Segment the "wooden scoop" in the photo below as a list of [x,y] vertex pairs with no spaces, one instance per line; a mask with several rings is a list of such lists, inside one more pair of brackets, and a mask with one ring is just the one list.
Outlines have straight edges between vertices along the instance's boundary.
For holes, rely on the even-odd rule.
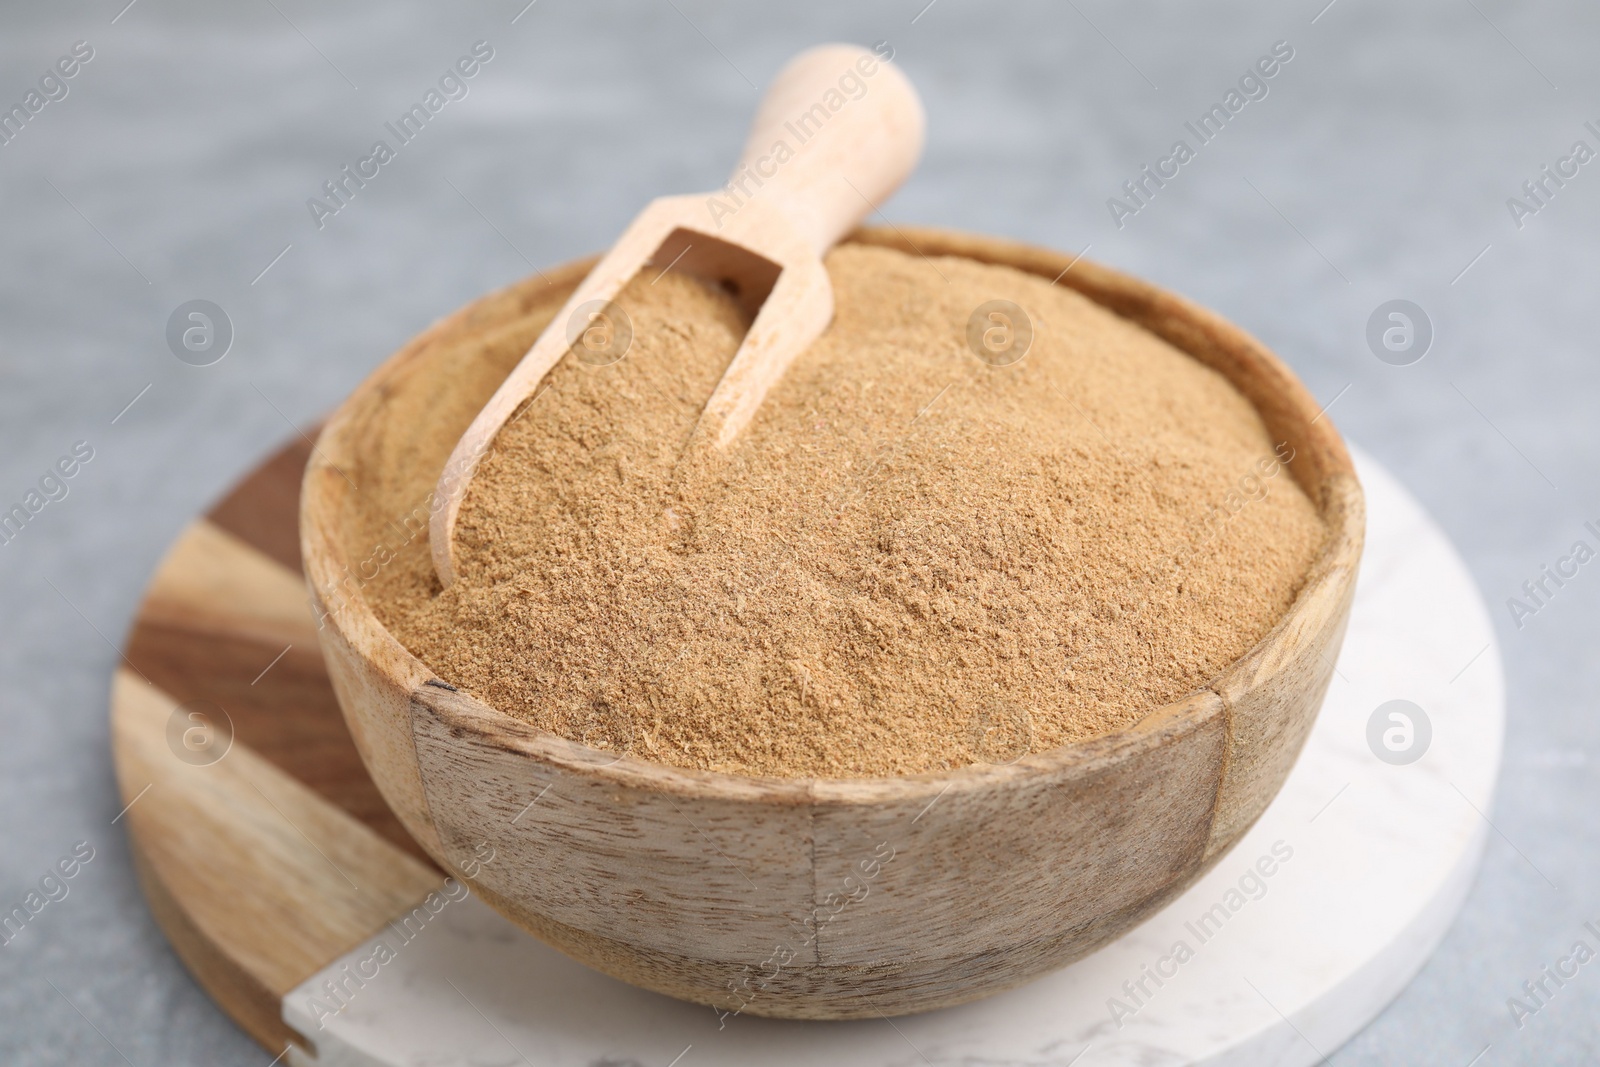
[[452,541],[460,507],[479,462],[502,427],[532,394],[550,369],[570,352],[590,363],[610,363],[626,354],[618,332],[628,329],[611,302],[644,265],[678,270],[722,284],[755,317],[744,339],[702,411],[696,433],[720,450],[735,440],[794,357],[820,336],[834,315],[831,284],[821,259],[830,247],[903,182],[921,153],[925,121],[920,101],[908,80],[880,54],[854,46],[825,44],[800,54],[782,70],[761,103],[744,151],[726,187],[713,193],[659,198],[646,207],[580,285],[472,423],[455,448],[438,481],[430,529],[430,547],[439,579],[447,587],[455,580]]

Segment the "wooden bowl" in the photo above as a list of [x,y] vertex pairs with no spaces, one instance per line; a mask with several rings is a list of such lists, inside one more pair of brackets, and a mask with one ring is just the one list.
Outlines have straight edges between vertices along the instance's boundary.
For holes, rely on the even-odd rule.
[[[1021,983],[1085,955],[1151,915],[1217,862],[1272,801],[1300,751],[1325,693],[1350,610],[1364,531],[1363,496],[1340,437],[1299,382],[1263,345],[1210,312],[1143,282],[1083,261],[1059,280],[1227,376],[1258,409],[1274,442],[1288,440],[1297,454],[1291,469],[1331,531],[1292,607],[1264,639],[1206,686],[1114,734],[997,765],[897,778],[841,780],[764,779],[670,768],[594,749],[539,730],[443,683],[381,625],[358,590],[374,559],[353,546],[372,518],[374,474],[383,464],[417,463],[436,473],[446,458],[419,453],[418,420],[461,429],[590,265],[578,262],[482,299],[429,328],[376,371],[332,416],[305,474],[301,522],[304,562],[329,671],[355,743],[384,797],[422,848],[508,918],[576,959],[629,983],[724,1010],[793,1018],[836,1019],[914,1012],[965,1002]],[[955,254],[1056,278],[1072,261],[1054,251],[940,230],[861,230],[851,240],[932,254]],[[393,400],[408,383],[434,399],[397,417]]]

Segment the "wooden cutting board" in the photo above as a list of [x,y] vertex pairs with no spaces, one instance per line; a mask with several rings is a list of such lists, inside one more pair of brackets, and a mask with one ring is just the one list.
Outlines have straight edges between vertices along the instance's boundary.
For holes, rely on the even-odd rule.
[[[155,574],[133,627],[111,693],[112,742],[133,857],[153,913],[191,972],[226,1013],[291,1067],[408,1067],[488,1063],[741,1065],[757,1061],[779,1067],[961,1062],[1079,1063],[1079,1067],[1160,1063],[1287,1067],[1318,1062],[1379,1012],[1427,959],[1467,894],[1484,844],[1504,726],[1503,690],[1491,623],[1466,569],[1416,502],[1373,461],[1356,456],[1369,504],[1369,546],[1336,679],[1300,762],[1263,818],[1220,865],[1157,916],[1092,956],[1022,988],[960,1008],[886,1021],[805,1024],[745,1017],[721,1021],[713,1011],[628,987],[561,956],[470,897],[457,895],[414,937],[412,919],[445,879],[399,826],[362,766],[329,686],[299,570],[296,503],[309,439],[278,452],[179,537]],[[1372,718],[1396,697],[1418,702],[1432,717],[1431,745],[1420,760],[1395,766],[1372,749]],[[350,976],[382,941],[399,947],[399,957],[363,985]],[[1149,986],[1177,940],[1194,940],[1196,955],[1163,985]],[[1267,884],[1251,873],[1293,852]],[[1220,934],[1206,926],[1229,914]]]
[[155,916],[185,963],[222,1008],[263,1045],[279,1051],[295,1036],[282,1019],[282,999],[295,986],[417,904],[443,882],[443,875],[403,830],[366,773],[342,719],[328,679],[300,572],[297,521],[300,478],[312,445],[309,439],[294,442],[261,465],[206,515],[188,526],[161,563],[144,597],[113,684],[111,711],[114,756],[137,873]]

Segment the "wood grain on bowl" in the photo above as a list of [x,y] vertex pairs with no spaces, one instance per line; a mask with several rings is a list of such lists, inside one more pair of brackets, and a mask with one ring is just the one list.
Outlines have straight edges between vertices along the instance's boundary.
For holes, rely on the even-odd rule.
[[[928,229],[862,230],[851,238],[929,255],[962,255],[1051,277],[1157,334],[1228,377],[1259,410],[1271,435],[1296,449],[1291,471],[1328,523],[1329,538],[1292,607],[1259,644],[1198,693],[1156,709],[1128,730],[1002,765],[880,780],[771,780],[680,770],[585,747],[531,727],[444,685],[387,632],[360,595],[358,544],[375,518],[364,492],[382,463],[407,462],[438,471],[446,457],[417,454],[418,419],[456,431],[432,436],[455,441],[518,354],[493,339],[542,329],[587,268],[579,263],[488,297],[426,330],[368,379],[330,420],[307,469],[302,502],[302,555],[334,687],[362,758],[402,823],[436,862],[455,872],[486,842],[500,858],[477,878],[486,900],[537,936],[607,974],[681,998],[754,1014],[808,1018],[851,1018],[916,1011],[973,1000],[1079,958],[1147,917],[1216,862],[1265,808],[1288,774],[1320,706],[1351,603],[1364,526],[1360,489],[1339,436],[1294,376],[1255,339],[1186,300],[1092,263],[1013,243]],[[398,417],[395,405],[405,386],[449,374],[452,394]]]

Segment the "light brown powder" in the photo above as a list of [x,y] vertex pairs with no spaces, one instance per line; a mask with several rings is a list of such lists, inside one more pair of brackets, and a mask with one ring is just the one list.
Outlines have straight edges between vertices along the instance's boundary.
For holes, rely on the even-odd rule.
[[[844,245],[828,257],[838,310],[829,332],[797,360],[739,442],[723,457],[684,447],[746,324],[724,293],[676,273],[642,275],[618,298],[635,330],[626,359],[603,368],[565,359],[546,379],[547,391],[502,433],[468,493],[458,529],[459,582],[441,593],[422,545],[412,544],[365,589],[382,621],[441,677],[506,712],[568,737],[671,765],[759,775],[844,777],[917,773],[1009,758],[1108,733],[1201,686],[1258,641],[1289,606],[1326,534],[1320,518],[1278,459],[1256,412],[1221,376],[1075,292],[1014,270],[951,257],[928,260],[880,248]],[[1036,336],[1022,361],[1001,368],[981,362],[966,345],[968,316],[995,297],[1028,308]],[[420,497],[437,464],[409,474]],[[454,441],[439,440],[419,450],[441,456]]]

